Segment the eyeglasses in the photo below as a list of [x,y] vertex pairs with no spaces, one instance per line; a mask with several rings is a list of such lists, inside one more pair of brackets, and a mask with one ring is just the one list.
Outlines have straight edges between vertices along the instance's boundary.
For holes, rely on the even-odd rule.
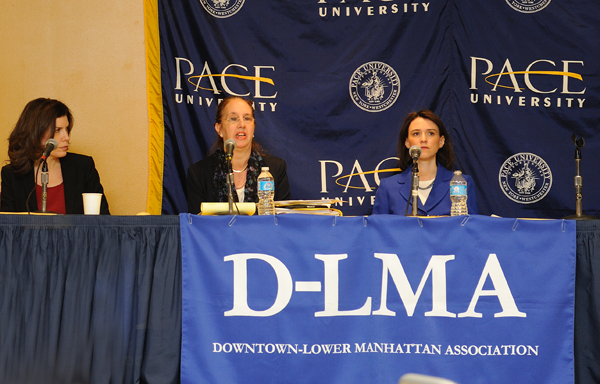
[[250,124],[254,123],[254,118],[251,116],[245,116],[241,118],[238,116],[234,115],[229,117],[225,120],[231,124],[240,124],[242,120],[243,120],[245,124]]

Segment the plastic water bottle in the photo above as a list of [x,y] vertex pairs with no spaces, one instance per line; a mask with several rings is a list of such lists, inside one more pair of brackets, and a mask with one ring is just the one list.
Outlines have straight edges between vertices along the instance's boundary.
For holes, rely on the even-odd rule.
[[467,183],[465,179],[462,175],[461,171],[458,170],[454,172],[454,175],[450,182],[450,197],[452,202],[451,211],[451,216],[468,215],[467,198]]
[[274,181],[273,177],[269,171],[269,167],[262,167],[261,172],[258,178],[258,195],[259,199],[258,206],[258,215],[271,215],[275,214],[274,199],[275,188],[274,187]]

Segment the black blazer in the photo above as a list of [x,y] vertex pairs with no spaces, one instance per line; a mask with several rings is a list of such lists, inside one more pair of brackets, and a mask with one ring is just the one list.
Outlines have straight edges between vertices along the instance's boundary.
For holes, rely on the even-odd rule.
[[[200,211],[200,206],[202,202],[219,202],[213,187],[213,183],[215,168],[215,156],[211,155],[189,167],[187,173],[187,204],[189,213],[198,214]],[[275,184],[275,195],[274,200],[287,200],[291,199],[290,188],[287,173],[287,166],[285,160],[269,155],[261,155],[263,162],[262,166],[269,167],[269,171],[273,176]]]
[[[108,204],[92,157],[68,152],[65,157],[59,159],[63,178],[66,214],[84,214],[82,193],[103,193],[100,211],[101,214],[109,214]],[[14,172],[10,164],[3,167],[1,173],[1,197],[0,212],[35,212],[39,210],[35,190],[31,195],[27,209],[26,203],[27,197],[35,187],[34,168],[25,175],[19,175]]]

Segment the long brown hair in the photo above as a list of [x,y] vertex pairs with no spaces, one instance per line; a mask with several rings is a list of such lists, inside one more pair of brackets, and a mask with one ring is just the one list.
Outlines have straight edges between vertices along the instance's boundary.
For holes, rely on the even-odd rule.
[[403,121],[400,131],[397,146],[397,153],[399,158],[398,167],[403,170],[408,168],[412,162],[412,159],[409,153],[409,149],[406,147],[405,143],[408,136],[408,130],[411,123],[418,117],[432,121],[438,127],[440,136],[444,136],[445,140],[443,147],[439,149],[436,155],[436,161],[449,170],[452,170],[454,163],[454,153],[451,138],[441,119],[436,114],[426,108],[418,111],[409,113]]
[[73,124],[73,117],[71,112],[65,104],[57,100],[44,98],[39,98],[29,102],[25,107],[8,139],[9,143],[8,151],[9,161],[14,171],[18,174],[25,175],[31,170],[35,161],[40,158],[44,148],[40,141],[44,135],[50,132],[50,137],[53,137],[56,129],[56,119],[65,116],[67,117],[69,123],[66,131],[70,134]]
[[[255,112],[253,102],[249,100],[239,96],[229,96],[224,99],[218,104],[215,119],[215,123],[222,124],[223,117],[223,111],[227,105],[231,102],[236,99],[242,100],[250,106],[252,111],[252,116],[255,121],[255,128],[256,126]],[[217,135],[217,139],[211,148],[209,152],[211,155],[218,148],[223,148],[224,144],[223,138]],[[262,155],[265,153],[264,149],[252,138],[252,149]]]

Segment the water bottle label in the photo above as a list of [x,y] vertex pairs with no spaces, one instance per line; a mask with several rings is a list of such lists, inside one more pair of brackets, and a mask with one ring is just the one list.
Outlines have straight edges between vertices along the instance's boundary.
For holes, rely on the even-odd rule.
[[273,191],[274,189],[274,182],[272,181],[259,181],[259,190],[262,191]]
[[467,195],[467,186],[463,185],[455,185],[450,188],[450,192],[451,196],[460,196]]

